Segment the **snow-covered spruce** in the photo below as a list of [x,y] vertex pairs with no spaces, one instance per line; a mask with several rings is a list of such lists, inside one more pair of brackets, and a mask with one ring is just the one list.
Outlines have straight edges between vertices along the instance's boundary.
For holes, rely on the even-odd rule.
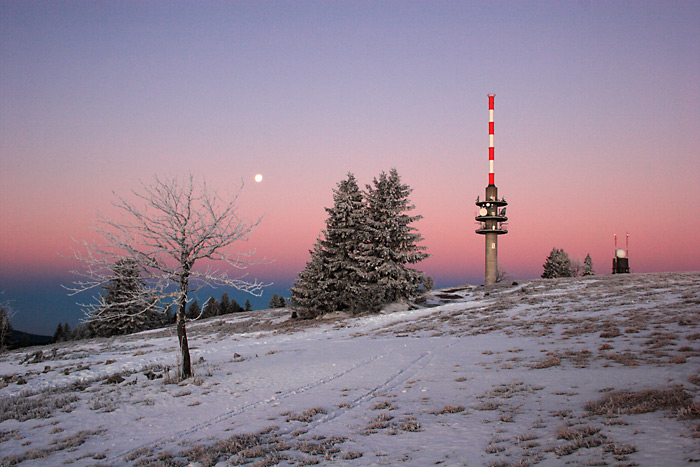
[[387,175],[384,171],[364,193],[359,189],[356,179],[351,172],[334,190],[334,206],[326,209],[328,216],[325,229],[310,252],[311,258],[293,286],[291,301],[300,317],[311,318],[328,312],[343,310],[357,313],[378,311],[384,303],[415,298],[421,287],[425,287],[426,279],[422,272],[406,267],[426,258],[425,248],[417,244],[423,237],[410,225],[422,217],[408,214],[414,207],[408,198],[412,190],[408,185],[402,183],[395,168]]
[[572,266],[571,261],[567,253],[563,250],[555,247],[548,256],[543,266],[544,270],[541,277],[547,279],[565,277],[572,277]]

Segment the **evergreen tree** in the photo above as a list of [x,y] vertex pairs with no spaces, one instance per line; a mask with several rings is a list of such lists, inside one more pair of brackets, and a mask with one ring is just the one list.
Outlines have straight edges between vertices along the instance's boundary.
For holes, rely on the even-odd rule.
[[[122,334],[128,334],[148,329],[158,324],[161,320],[156,309],[156,299],[150,294],[146,292],[145,285],[142,281],[138,264],[133,259],[123,259],[116,262],[113,267],[113,278],[103,288],[107,293],[102,298],[102,305],[89,317],[88,328],[92,334],[103,337]],[[63,329],[63,340],[68,337],[69,328],[67,322]]]
[[288,305],[287,304],[286,300],[284,296],[280,296],[279,299],[279,308],[284,308]]
[[274,293],[269,302],[268,307],[271,309],[280,308],[280,299],[278,294]]
[[168,325],[175,324],[176,322],[176,315],[175,311],[171,305],[170,305],[165,308],[163,315],[161,319],[161,324],[166,326]]
[[326,227],[311,253],[311,259],[292,288],[292,304],[299,309],[299,315],[308,319],[330,311],[343,310],[359,311],[357,305],[359,292],[367,288],[361,285],[368,283],[368,274],[364,272],[367,262],[360,257],[366,250],[362,245],[365,238],[364,230],[366,225],[364,197],[353,174],[349,173],[346,180],[339,182],[333,196],[334,206],[326,209],[327,214]]
[[230,307],[231,313],[239,313],[245,311],[244,309],[236,300],[232,299]]
[[592,259],[589,253],[586,257],[584,263],[582,275],[584,276],[588,276],[595,275],[595,273],[593,267]]
[[188,319],[193,320],[199,318],[202,311],[200,305],[199,305],[197,300],[195,299],[188,306],[186,315]]
[[419,215],[412,216],[408,214],[416,207],[408,200],[412,189],[402,182],[396,169],[392,169],[388,175],[383,172],[373,182],[373,186],[367,185],[367,218],[368,226],[366,230],[369,253],[366,257],[369,261],[370,282],[379,285],[383,292],[385,301],[389,302],[414,299],[418,294],[419,288],[424,285],[426,278],[422,272],[409,268],[405,265],[417,263],[430,256],[424,252],[425,247],[417,245],[423,238],[410,224],[423,218]]
[[325,209],[328,215],[324,237],[321,243],[326,270],[325,283],[325,300],[330,310],[350,310],[354,312],[363,311],[358,308],[358,299],[362,291],[366,290],[369,278],[366,272],[368,262],[363,256],[367,251],[363,244],[367,236],[365,232],[367,225],[365,200],[353,174],[349,173],[347,179],[340,182],[334,193],[334,207]]
[[248,312],[248,311],[252,311],[252,306],[249,300],[247,299],[245,303],[245,311]]
[[571,262],[569,256],[563,249],[554,248],[547,258],[545,263],[543,266],[544,270],[541,278],[549,278],[572,277]]
[[319,238],[310,253],[310,259],[303,270],[298,275],[297,279],[291,289],[291,303],[300,318],[307,319],[315,317],[330,311],[326,298],[329,294],[326,290],[326,280],[324,279],[327,273],[327,269],[325,265],[325,258],[321,244],[321,239]]
[[230,313],[233,312],[232,303],[230,299],[229,298],[228,293],[224,292],[222,295],[221,300],[219,306],[219,311],[220,315],[225,315]]
[[64,322],[63,333],[63,340],[65,341],[69,341],[73,340],[73,335],[72,331],[68,322]]
[[309,318],[332,311],[347,310],[356,313],[377,311],[384,303],[405,299],[409,300],[418,295],[421,287],[426,288],[426,279],[423,274],[406,266],[421,261],[428,256],[418,244],[423,239],[410,224],[422,218],[407,214],[415,207],[409,202],[410,187],[402,183],[396,169],[392,169],[389,174],[383,173],[374,180],[374,186],[368,186],[366,194],[361,192],[353,175],[349,173],[347,179],[340,182],[334,192],[332,208],[326,208],[328,215],[325,229],[310,252],[311,257],[305,268],[299,275],[292,289],[291,303],[300,317]]
[[54,333],[53,338],[53,342],[55,343],[62,342],[64,339],[63,323],[59,323]]
[[220,313],[220,305],[218,301],[211,295],[204,304],[202,308],[203,308],[202,314],[202,318],[208,318],[218,316]]

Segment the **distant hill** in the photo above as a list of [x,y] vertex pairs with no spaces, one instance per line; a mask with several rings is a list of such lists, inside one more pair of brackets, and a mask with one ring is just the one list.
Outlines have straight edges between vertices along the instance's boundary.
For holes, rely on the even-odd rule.
[[12,337],[14,341],[14,348],[24,347],[38,345],[46,345],[52,343],[54,337],[50,336],[39,335],[23,332],[24,331],[13,330]]

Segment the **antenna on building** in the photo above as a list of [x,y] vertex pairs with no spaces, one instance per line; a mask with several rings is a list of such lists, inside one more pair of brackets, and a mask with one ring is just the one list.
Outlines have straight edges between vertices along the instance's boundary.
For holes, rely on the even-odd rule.
[[630,273],[629,264],[629,233],[626,233],[626,250],[617,247],[617,236],[615,233],[614,236],[615,252],[612,263],[612,273],[617,274]]

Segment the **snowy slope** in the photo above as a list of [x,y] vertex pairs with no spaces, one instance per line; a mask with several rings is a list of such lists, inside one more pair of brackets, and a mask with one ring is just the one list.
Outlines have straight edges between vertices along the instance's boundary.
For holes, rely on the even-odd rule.
[[92,340],[7,353],[0,356],[0,465],[48,465],[256,465],[510,465],[678,465],[700,461],[700,273],[671,273],[528,281],[489,288],[471,286],[433,292],[424,308],[356,318],[339,315],[309,322],[290,320],[286,311],[251,312],[194,323],[188,328],[197,378],[174,383],[177,341],[172,330],[156,330],[122,338]]

